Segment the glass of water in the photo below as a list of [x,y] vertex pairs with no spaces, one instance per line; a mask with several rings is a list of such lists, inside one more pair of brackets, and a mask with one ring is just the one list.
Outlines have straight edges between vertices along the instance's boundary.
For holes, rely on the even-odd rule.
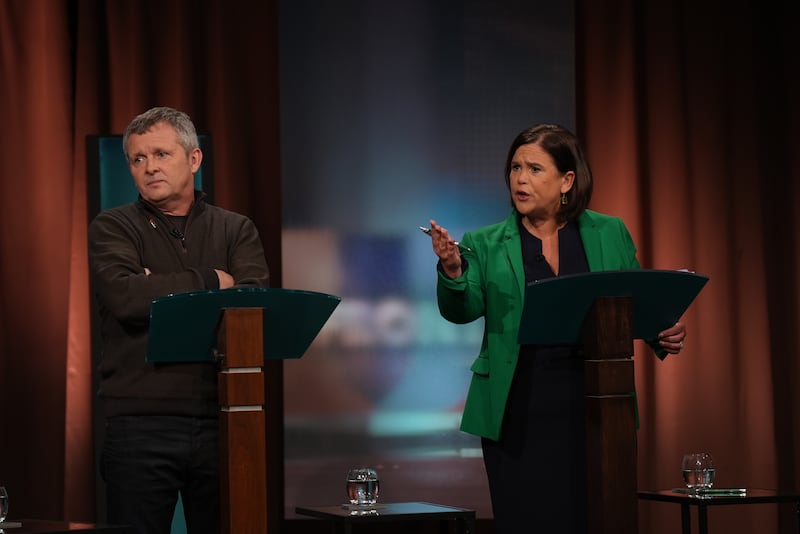
[[371,468],[356,468],[348,470],[346,485],[346,489],[350,505],[371,506],[376,504],[378,498],[379,488],[379,479],[376,470]]
[[700,490],[710,489],[714,485],[716,471],[714,461],[712,457],[708,452],[684,454],[682,462],[682,476],[685,484],[689,489]]
[[0,524],[4,521],[7,516],[9,508],[9,500],[7,491],[4,486],[0,486]]

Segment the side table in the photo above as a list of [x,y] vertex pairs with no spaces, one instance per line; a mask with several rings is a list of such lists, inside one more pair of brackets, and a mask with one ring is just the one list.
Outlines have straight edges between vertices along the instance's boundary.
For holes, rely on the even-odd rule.
[[440,532],[448,532],[450,522],[454,522],[456,526],[456,531],[461,534],[475,534],[476,515],[474,510],[453,507],[422,502],[402,502],[379,504],[372,508],[354,509],[345,505],[310,507],[296,507],[297,514],[333,521],[334,532],[347,534],[351,534],[353,525],[369,523],[404,521],[440,521]]
[[4,531],[7,534],[136,534],[136,529],[131,526],[100,525],[87,523],[62,521],[31,519],[24,519],[9,521],[16,526],[6,525],[5,529],[0,522],[0,531]]
[[691,506],[697,506],[698,526],[699,534],[708,534],[708,523],[707,510],[709,506],[740,505],[793,502],[798,516],[798,533],[800,534],[800,493],[763,489],[747,489],[745,493],[738,495],[697,495],[677,492],[670,490],[638,491],[638,499],[676,503],[681,505],[681,516],[682,534],[691,534]]

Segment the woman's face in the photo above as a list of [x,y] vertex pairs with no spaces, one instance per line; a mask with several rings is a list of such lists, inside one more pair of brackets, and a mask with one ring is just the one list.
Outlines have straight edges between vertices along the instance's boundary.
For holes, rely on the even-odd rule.
[[551,156],[537,144],[527,144],[519,147],[513,155],[510,168],[509,184],[513,203],[517,211],[528,218],[541,220],[554,219],[560,207],[561,195],[571,189],[574,181],[574,172],[570,171],[562,174],[557,168]]

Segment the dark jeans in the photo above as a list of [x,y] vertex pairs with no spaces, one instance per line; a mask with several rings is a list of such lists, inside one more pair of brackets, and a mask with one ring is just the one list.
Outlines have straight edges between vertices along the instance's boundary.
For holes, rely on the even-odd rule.
[[168,416],[122,416],[107,418],[105,438],[101,461],[101,472],[106,485],[108,523],[134,525],[141,534],[169,534],[179,491],[182,499],[188,534],[218,534],[220,530],[218,423],[217,418],[199,418]]

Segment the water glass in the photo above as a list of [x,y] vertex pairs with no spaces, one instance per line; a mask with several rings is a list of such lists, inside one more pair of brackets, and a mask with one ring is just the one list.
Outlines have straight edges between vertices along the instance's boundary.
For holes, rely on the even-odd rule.
[[375,505],[378,499],[379,487],[379,479],[376,470],[371,468],[355,468],[349,470],[346,483],[346,489],[350,505],[368,506]]
[[7,491],[4,486],[0,486],[0,524],[4,521],[7,516],[9,508],[9,500]]
[[716,470],[712,456],[708,453],[691,453],[683,455],[682,466],[682,474],[684,482],[689,489],[700,490],[709,489],[714,485]]

